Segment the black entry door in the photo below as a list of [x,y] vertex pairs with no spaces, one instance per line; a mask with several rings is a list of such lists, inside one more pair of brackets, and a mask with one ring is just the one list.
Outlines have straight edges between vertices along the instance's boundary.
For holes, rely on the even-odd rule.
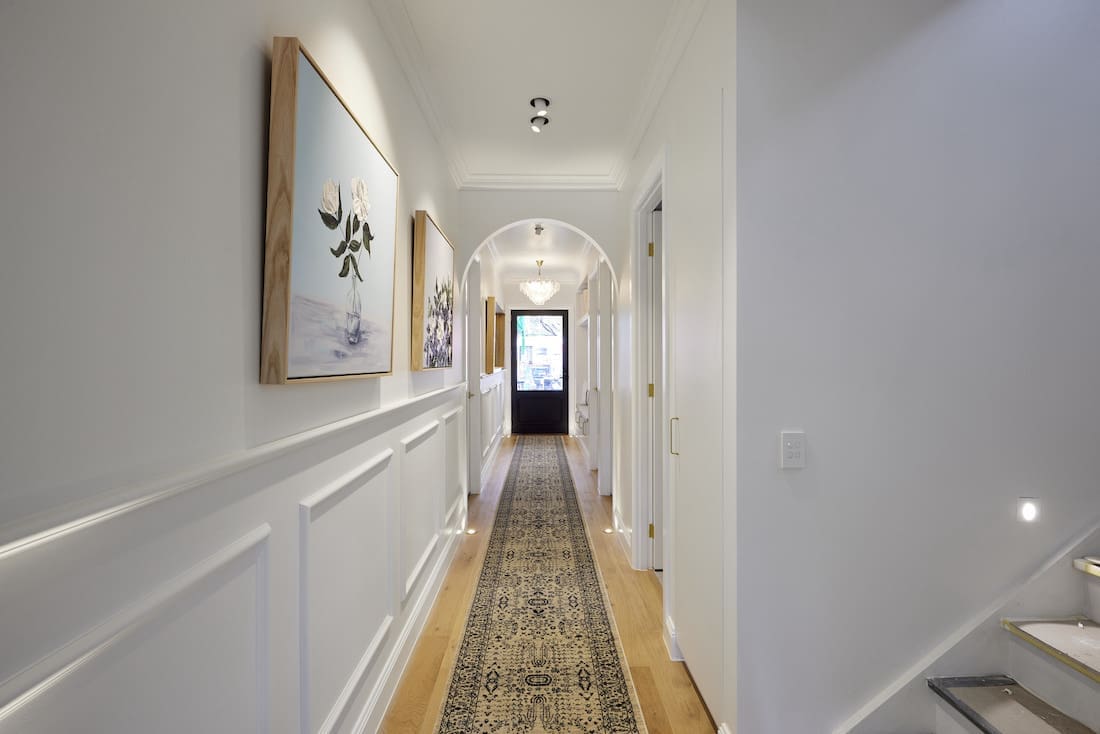
[[568,432],[568,312],[564,310],[512,311],[512,433],[537,433],[564,434]]

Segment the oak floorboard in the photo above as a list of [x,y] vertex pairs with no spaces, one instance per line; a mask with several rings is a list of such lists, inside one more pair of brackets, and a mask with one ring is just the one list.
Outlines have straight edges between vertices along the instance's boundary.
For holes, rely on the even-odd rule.
[[[613,615],[650,734],[713,734],[716,728],[683,663],[670,661],[663,642],[661,585],[654,572],[632,570],[618,536],[602,532],[611,525],[611,498],[597,495],[595,473],[586,470],[582,451],[574,439],[565,438],[566,452],[594,555],[609,596]],[[387,734],[432,734],[446,694],[473,593],[479,575],[499,497],[513,455],[516,439],[506,436],[481,494],[469,496],[468,526],[477,530],[476,535],[463,535],[440,592],[379,730]]]

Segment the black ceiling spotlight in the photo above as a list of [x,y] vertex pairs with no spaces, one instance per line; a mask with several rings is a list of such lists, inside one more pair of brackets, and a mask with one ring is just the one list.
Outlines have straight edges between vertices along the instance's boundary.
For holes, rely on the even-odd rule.
[[550,105],[550,99],[543,97],[537,97],[530,100],[530,105],[535,111],[535,116],[530,119],[532,132],[539,133],[550,121],[548,114],[548,109]]

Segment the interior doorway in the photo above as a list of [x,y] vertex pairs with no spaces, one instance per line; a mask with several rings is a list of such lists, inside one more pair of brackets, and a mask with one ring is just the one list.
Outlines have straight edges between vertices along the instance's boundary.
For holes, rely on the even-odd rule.
[[511,379],[512,405],[511,424],[513,433],[539,433],[566,434],[569,428],[569,370],[568,310],[517,310],[512,312],[512,350]]
[[662,431],[667,400],[665,374],[666,355],[664,307],[664,277],[663,258],[656,254],[663,251],[663,202],[658,201],[649,215],[648,269],[647,288],[646,350],[647,354],[646,365],[648,376],[647,391],[649,396],[648,415],[651,443],[648,459],[650,500],[650,567],[658,573],[664,570],[665,506],[665,453],[657,437]]

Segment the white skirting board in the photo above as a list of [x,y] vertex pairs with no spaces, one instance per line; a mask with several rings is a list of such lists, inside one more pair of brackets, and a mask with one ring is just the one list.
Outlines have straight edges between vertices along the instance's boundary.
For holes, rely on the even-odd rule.
[[484,487],[492,472],[492,469],[498,456],[501,444],[504,436],[502,431],[498,431],[489,449],[486,453],[482,463],[481,474],[481,486]]

